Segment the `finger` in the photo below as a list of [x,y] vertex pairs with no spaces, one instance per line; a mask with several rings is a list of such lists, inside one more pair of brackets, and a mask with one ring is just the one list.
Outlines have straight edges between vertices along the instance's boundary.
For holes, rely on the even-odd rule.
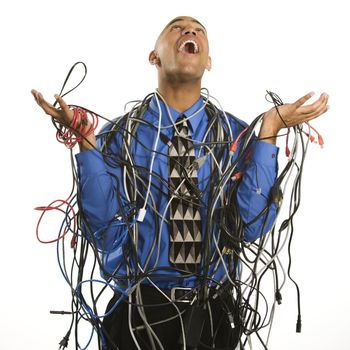
[[324,106],[316,112],[310,114],[305,117],[306,121],[309,121],[319,117],[328,111],[330,107],[328,106],[330,105],[325,105],[327,106]]
[[302,97],[293,103],[293,104],[296,109],[300,107],[313,96],[314,96],[315,93],[313,92],[311,92],[307,94]]
[[43,109],[45,113],[55,118],[60,119],[60,115],[57,109],[51,104],[46,101],[41,93],[33,89],[32,91],[31,91],[38,105]]
[[319,98],[319,99],[312,104],[305,106],[299,107],[298,112],[302,114],[307,117],[310,116],[322,114],[326,109],[328,101],[329,96],[325,93],[323,93]]
[[327,95],[323,98],[325,99],[323,103],[318,106],[318,108],[308,113],[299,115],[299,124],[310,121],[319,117],[328,111],[330,107],[329,106],[327,103],[328,101],[328,95]]
[[55,107],[52,105],[46,101],[41,93],[35,90],[32,90],[32,93],[36,101],[45,111],[50,109]]
[[54,96],[59,105],[64,112],[68,114],[69,110],[69,107],[63,99],[62,97],[57,94],[54,95]]
[[35,101],[39,104],[40,98],[40,93],[34,89],[32,89],[31,92],[34,97]]
[[34,97],[35,99],[36,97],[37,92],[38,93],[34,88],[33,90],[32,88],[31,93]]

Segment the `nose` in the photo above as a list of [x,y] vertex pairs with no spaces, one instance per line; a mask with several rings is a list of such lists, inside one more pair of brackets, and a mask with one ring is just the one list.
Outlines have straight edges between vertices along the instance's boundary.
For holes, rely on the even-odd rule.
[[182,33],[184,35],[192,35],[196,36],[197,34],[196,30],[191,26],[186,26],[188,27],[185,27]]

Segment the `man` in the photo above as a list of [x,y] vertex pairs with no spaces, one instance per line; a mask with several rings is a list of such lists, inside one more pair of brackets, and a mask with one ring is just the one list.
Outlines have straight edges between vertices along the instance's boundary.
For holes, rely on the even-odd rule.
[[[277,208],[270,195],[277,175],[277,149],[275,145],[277,135],[282,128],[295,126],[314,119],[327,111],[328,96],[324,93],[313,104],[305,105],[313,94],[309,93],[292,104],[283,105],[268,111],[263,116],[258,140],[251,135],[253,131],[241,121],[220,111],[201,95],[201,82],[204,72],[212,67],[206,28],[193,17],[181,16],[169,22],[159,36],[149,58],[150,63],[156,67],[158,74],[158,90],[128,114],[104,128],[97,140],[94,133],[79,141],[80,153],[76,155],[79,173],[79,198],[85,237],[102,253],[101,270],[104,277],[115,282],[115,296],[111,301],[101,329],[103,341],[107,349],[179,349],[185,348],[211,349],[235,349],[244,327],[240,305],[237,273],[239,245],[262,237],[272,227]],[[66,125],[71,125],[74,113],[59,95],[55,96],[60,109],[46,102],[40,93],[33,89],[32,94],[46,113]]]

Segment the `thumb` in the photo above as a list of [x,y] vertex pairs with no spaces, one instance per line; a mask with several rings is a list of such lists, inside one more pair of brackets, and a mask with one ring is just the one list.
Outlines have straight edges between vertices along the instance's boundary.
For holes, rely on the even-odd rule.
[[54,95],[54,96],[61,109],[65,111],[65,112],[69,111],[69,108],[65,101],[64,101],[62,97],[57,94]]
[[63,99],[62,97],[57,94],[54,95],[54,96],[61,109],[63,112],[63,118],[68,122],[70,122],[72,120],[74,112],[72,111]]

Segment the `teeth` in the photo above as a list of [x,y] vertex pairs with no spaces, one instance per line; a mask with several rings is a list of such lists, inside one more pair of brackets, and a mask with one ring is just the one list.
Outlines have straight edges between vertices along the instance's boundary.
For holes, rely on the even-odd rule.
[[183,42],[179,48],[178,51],[183,51],[184,48],[187,43],[191,43],[194,44],[195,49],[194,52],[194,53],[198,53],[199,49],[198,51],[198,46],[196,42],[193,40],[187,40]]

